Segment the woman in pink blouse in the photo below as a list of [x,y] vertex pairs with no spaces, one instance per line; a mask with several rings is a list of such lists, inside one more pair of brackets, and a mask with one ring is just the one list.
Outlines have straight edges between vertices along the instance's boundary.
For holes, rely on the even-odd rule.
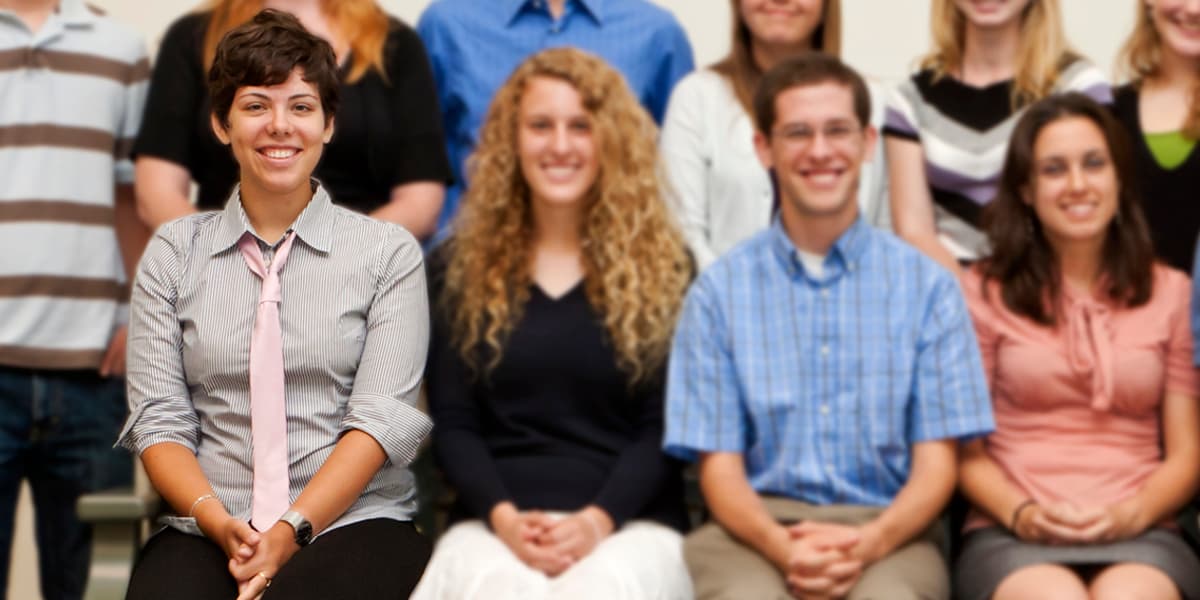
[[1081,94],[1051,97],[1030,107],[1014,130],[998,192],[984,221],[994,254],[963,275],[963,287],[976,327],[994,402],[997,431],[964,447],[960,468],[961,489],[974,506],[956,571],[956,597],[968,599],[1200,598],[1200,563],[1172,525],[1174,514],[1195,494],[1200,480],[1200,381],[1191,363],[1188,276],[1155,262],[1145,223],[1133,192],[1131,156],[1122,130],[1103,108]]

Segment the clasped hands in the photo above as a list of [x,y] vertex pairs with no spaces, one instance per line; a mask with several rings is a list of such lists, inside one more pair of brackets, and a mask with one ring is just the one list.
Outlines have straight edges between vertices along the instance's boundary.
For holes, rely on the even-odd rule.
[[1136,536],[1149,526],[1140,522],[1139,512],[1132,502],[1127,501],[1104,507],[1079,507],[1067,502],[1048,504],[1033,504],[1019,512],[1013,533],[1022,540],[1049,544],[1083,544],[1118,541]]
[[783,570],[791,595],[799,600],[831,600],[844,598],[858,581],[864,569],[883,556],[881,537],[871,524],[855,526],[815,521],[804,521],[797,524],[785,527],[788,535],[787,553],[776,561]]
[[[238,600],[256,600],[260,598],[280,569],[299,549],[291,526],[283,522],[278,522],[266,532],[255,531],[248,522],[239,520],[229,515],[215,502],[201,504],[200,509],[208,509],[210,519],[204,522],[216,523],[210,527],[200,526],[206,535],[218,544],[229,558],[228,568],[238,585]],[[197,511],[197,522],[202,524],[201,513]]]
[[520,511],[510,502],[501,502],[491,511],[490,522],[495,535],[526,565],[551,577],[558,576],[593,551],[597,545],[613,531],[614,525],[608,513],[596,506],[588,506],[576,512],[560,517],[552,516],[540,511]]

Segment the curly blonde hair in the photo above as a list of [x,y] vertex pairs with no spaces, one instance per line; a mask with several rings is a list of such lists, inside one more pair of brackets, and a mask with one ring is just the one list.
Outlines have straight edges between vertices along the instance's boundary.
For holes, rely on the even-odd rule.
[[[1011,99],[1012,107],[1018,108],[1044,98],[1051,93],[1056,82],[1064,69],[1080,57],[1070,49],[1063,27],[1059,0],[1031,0],[1021,15],[1021,33]],[[921,61],[921,67],[933,70],[936,80],[962,68],[966,43],[966,18],[956,5],[954,0],[934,0],[931,12],[931,29],[933,48]]]
[[[1135,24],[1133,30],[1123,46],[1119,56],[1122,74],[1126,76],[1136,85],[1140,85],[1143,80],[1156,77],[1160,74],[1162,59],[1162,38],[1155,26],[1151,12],[1153,9],[1145,5],[1144,0],[1137,0],[1135,8]],[[1191,89],[1188,114],[1183,127],[1183,134],[1187,139],[1194,140],[1200,139],[1200,82]]]
[[522,175],[517,150],[517,134],[521,100],[532,78],[553,78],[570,84],[580,95],[596,138],[599,173],[586,198],[580,233],[585,292],[590,304],[601,316],[618,364],[632,384],[650,377],[664,363],[683,296],[692,276],[692,264],[683,239],[662,201],[657,167],[656,126],[625,84],[623,78],[599,58],[576,49],[558,48],[537,53],[519,66],[493,98],[476,150],[468,164],[470,183],[454,225],[455,234],[447,243],[448,258],[441,307],[451,328],[451,342],[477,374],[486,374],[499,363],[505,343],[530,296],[533,229],[530,188]]

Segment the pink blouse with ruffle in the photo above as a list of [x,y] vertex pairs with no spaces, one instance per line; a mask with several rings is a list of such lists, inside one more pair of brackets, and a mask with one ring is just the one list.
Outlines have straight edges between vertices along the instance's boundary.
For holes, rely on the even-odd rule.
[[[1190,278],[1178,271],[1156,264],[1153,296],[1146,304],[1132,309],[1116,308],[1104,301],[1064,291],[1064,305],[1056,328],[1044,327],[1011,312],[1003,303],[996,283],[991,282],[985,298],[977,269],[963,274],[962,287],[974,322],[993,399],[996,429],[986,440],[987,451],[1018,488],[1039,503],[1070,502],[1080,506],[1107,506],[1134,495],[1161,462],[1160,406],[1166,392],[1200,396],[1200,380],[1193,365],[1189,306],[1191,290]],[[991,524],[990,519],[975,512],[968,520],[966,530]]]

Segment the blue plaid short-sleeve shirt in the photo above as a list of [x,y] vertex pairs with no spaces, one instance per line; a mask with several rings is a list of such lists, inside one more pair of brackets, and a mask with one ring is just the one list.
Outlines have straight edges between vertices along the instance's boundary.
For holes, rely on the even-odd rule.
[[888,505],[908,479],[914,442],[975,437],[992,431],[994,424],[978,347],[958,284],[949,272],[890,234],[873,228],[859,220],[842,234],[824,260],[820,278],[807,273],[780,222],[726,254],[702,274],[690,290],[676,332],[669,367],[665,451],[691,461],[706,452],[742,452],[751,486],[759,493],[789,497],[816,504]]

